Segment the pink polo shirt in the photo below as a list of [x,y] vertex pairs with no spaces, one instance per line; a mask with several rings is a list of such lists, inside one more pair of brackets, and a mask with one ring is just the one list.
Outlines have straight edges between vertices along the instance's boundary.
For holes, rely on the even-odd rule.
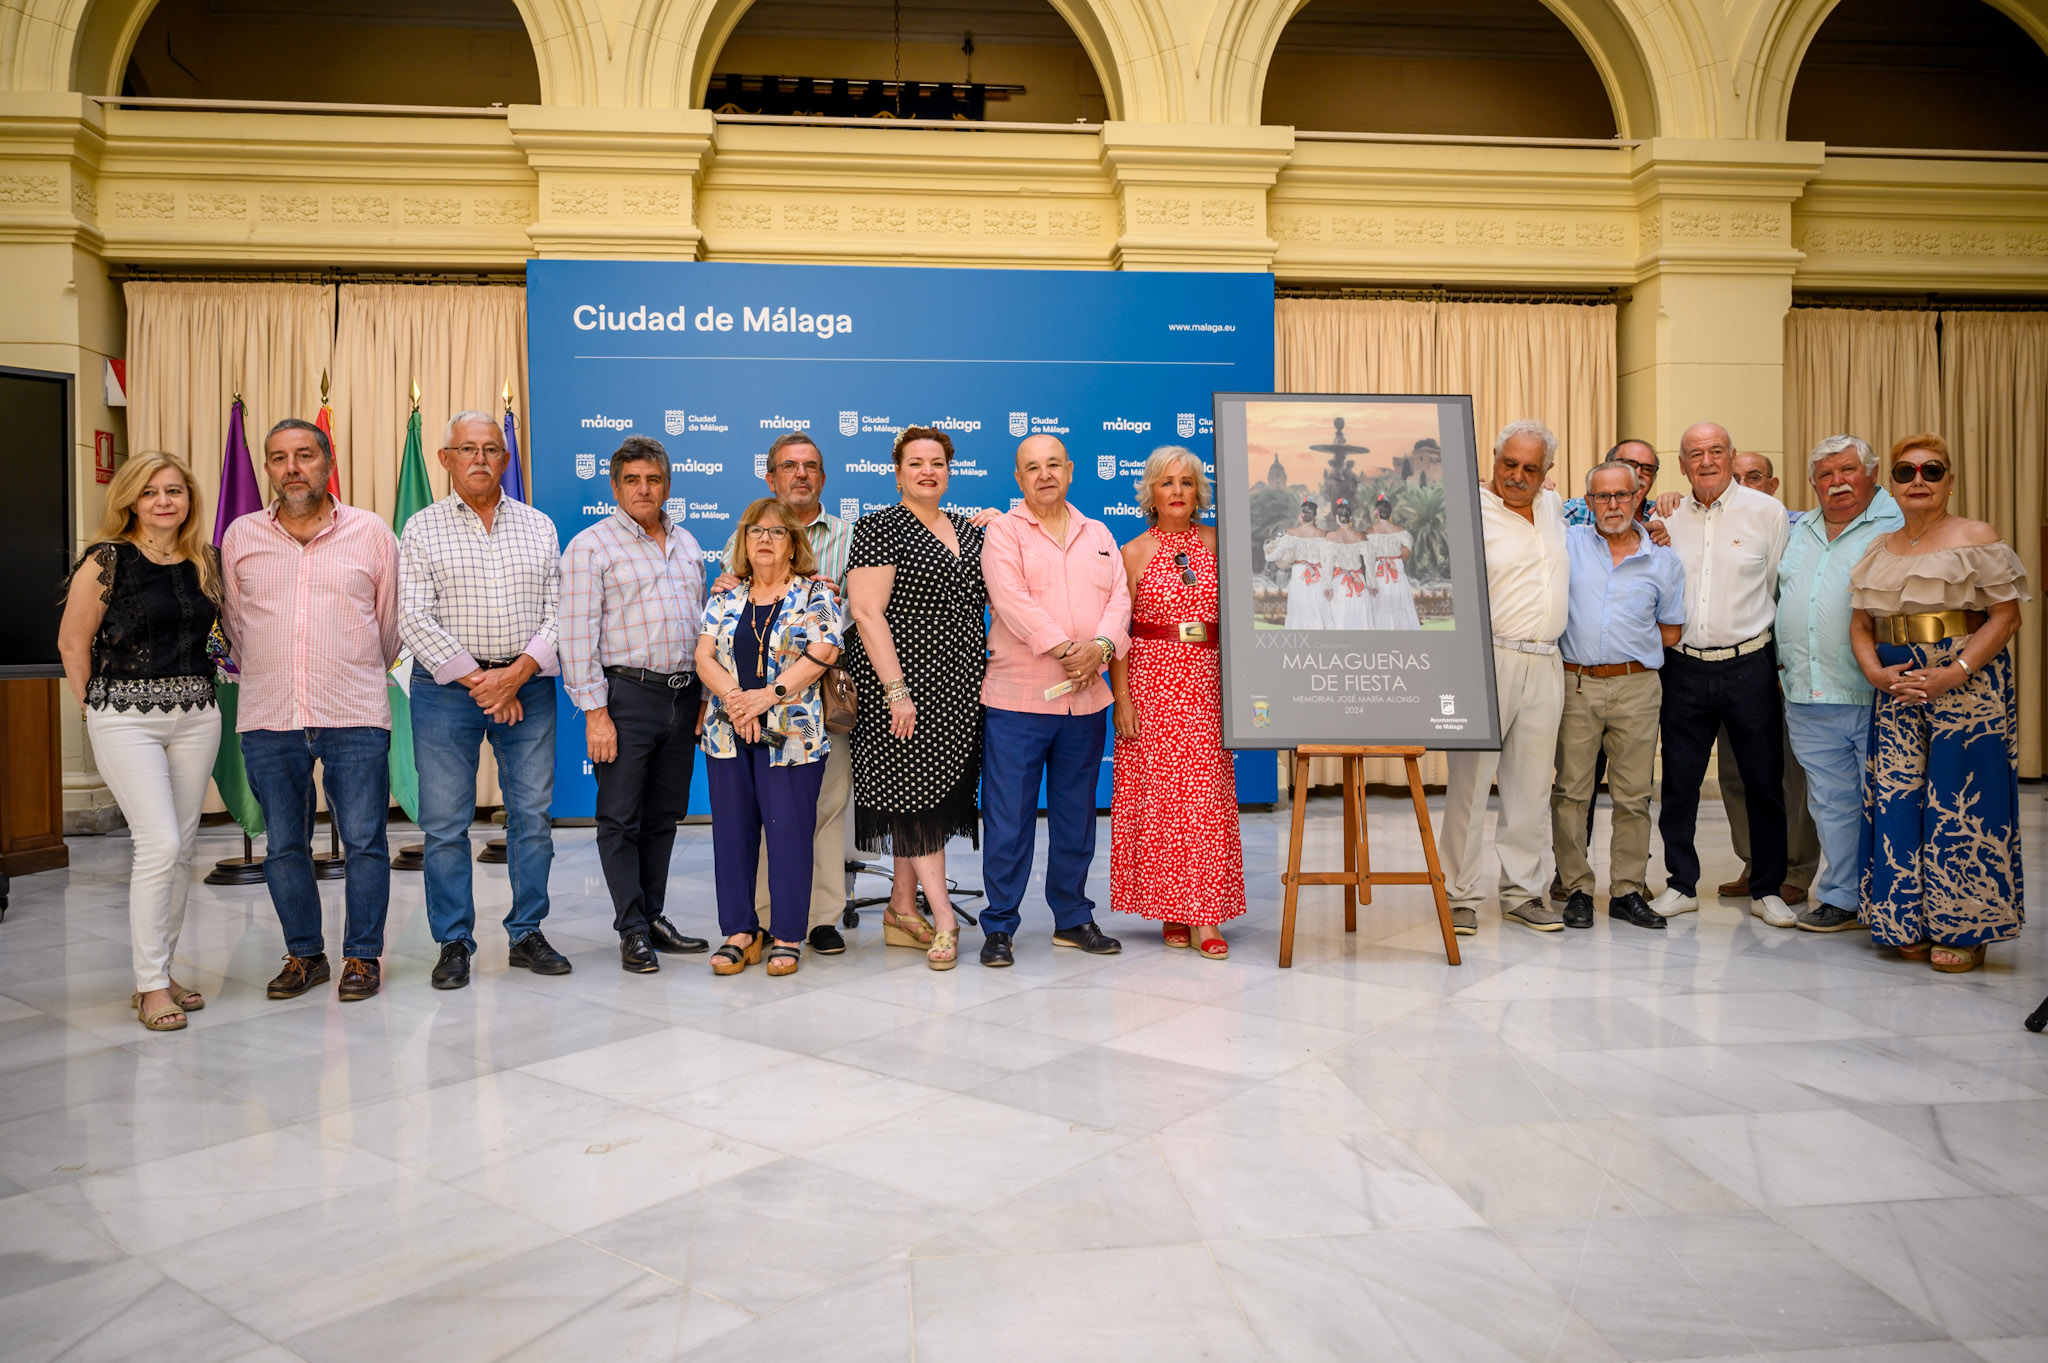
[[1013,711],[1054,714],[1095,714],[1108,707],[1113,698],[1104,676],[1048,701],[1044,692],[1066,679],[1064,668],[1049,652],[1068,640],[1084,646],[1098,636],[1111,640],[1119,657],[1128,651],[1132,600],[1119,548],[1107,526],[1069,505],[1066,546],[1058,544],[1025,505],[1012,510],[987,525],[981,559],[992,615],[989,639],[991,653],[980,698],[986,706]]

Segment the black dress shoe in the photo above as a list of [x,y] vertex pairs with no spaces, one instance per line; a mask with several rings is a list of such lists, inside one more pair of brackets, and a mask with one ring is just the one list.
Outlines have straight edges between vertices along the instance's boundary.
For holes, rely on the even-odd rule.
[[1562,911],[1562,915],[1565,926],[1572,929],[1591,929],[1594,919],[1594,906],[1591,896],[1583,891],[1574,891],[1569,896]]
[[847,949],[847,943],[836,926],[829,924],[823,924],[811,929],[808,935],[808,944],[812,950],[820,954],[843,954]]
[[330,979],[330,965],[323,952],[308,957],[286,956],[284,969],[267,984],[267,996],[272,999],[293,998]]
[[1104,934],[1094,922],[1090,920],[1072,928],[1056,930],[1052,939],[1055,946],[1075,947],[1091,954],[1116,954],[1121,952],[1121,942]]
[[986,932],[979,954],[980,963],[987,967],[1008,967],[1014,964],[1011,934],[999,931]]
[[549,943],[539,930],[533,930],[511,944],[508,954],[508,966],[526,968],[539,975],[565,975],[572,972],[572,963]]
[[461,942],[449,942],[442,945],[438,962],[431,972],[430,979],[432,987],[438,990],[453,990],[466,987],[470,981],[470,950]]
[[674,954],[702,953],[708,951],[710,944],[704,939],[682,935],[665,916],[658,916],[652,920],[647,935],[654,950]]
[[1631,893],[1610,899],[1609,917],[1644,928],[1660,931],[1668,928],[1668,920],[1651,908],[1640,893]]
[[654,973],[659,971],[660,963],[646,931],[630,931],[621,935],[620,948],[622,968],[627,971],[637,973]]

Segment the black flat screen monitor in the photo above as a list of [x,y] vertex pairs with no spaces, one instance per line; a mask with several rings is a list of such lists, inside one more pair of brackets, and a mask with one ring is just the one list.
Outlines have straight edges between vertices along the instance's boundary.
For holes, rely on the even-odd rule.
[[64,373],[0,366],[0,507],[0,678],[37,678],[63,675],[55,639],[61,611],[60,586],[70,560],[72,541],[70,500],[72,451],[71,419],[73,376]]

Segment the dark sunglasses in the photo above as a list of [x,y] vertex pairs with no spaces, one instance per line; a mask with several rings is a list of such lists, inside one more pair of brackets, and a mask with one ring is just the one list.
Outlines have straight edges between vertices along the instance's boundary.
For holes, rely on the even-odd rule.
[[1946,475],[1948,466],[1938,461],[1930,461],[1917,464],[1903,462],[1894,464],[1891,469],[1891,479],[1894,484],[1904,486],[1914,481],[1916,477],[1930,486],[1941,484]]
[[1187,585],[1197,585],[1198,577],[1189,565],[1189,555],[1183,551],[1174,555],[1174,563],[1181,569],[1181,581]]

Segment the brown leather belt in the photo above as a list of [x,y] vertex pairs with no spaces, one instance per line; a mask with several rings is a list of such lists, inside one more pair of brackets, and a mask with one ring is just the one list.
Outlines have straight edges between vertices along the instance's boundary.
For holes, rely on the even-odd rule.
[[1218,646],[1216,622],[1185,621],[1172,624],[1156,624],[1133,622],[1129,635],[1134,639],[1180,642],[1213,649]]
[[1654,670],[1640,662],[1631,660],[1623,663],[1594,665],[1588,665],[1565,662],[1563,667],[1567,672],[1595,678],[1609,678]]
[[1988,618],[1986,613],[1977,611],[1950,610],[1935,612],[1873,617],[1873,633],[1877,642],[1894,645],[1935,643],[1947,639],[1967,636],[1983,625]]

